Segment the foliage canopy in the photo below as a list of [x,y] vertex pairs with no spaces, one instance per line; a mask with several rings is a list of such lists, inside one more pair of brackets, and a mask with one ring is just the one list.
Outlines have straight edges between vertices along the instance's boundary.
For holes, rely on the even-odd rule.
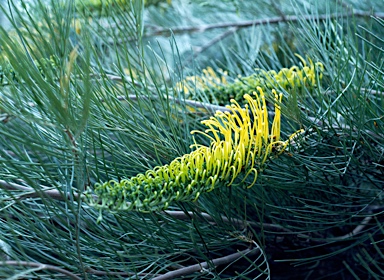
[[381,279],[384,274],[383,236],[384,136],[384,3],[380,1],[303,1],[199,1],[85,1],[35,0],[26,2],[6,1],[0,8],[11,26],[0,31],[0,278],[85,279],[290,279],[294,276],[301,279]]

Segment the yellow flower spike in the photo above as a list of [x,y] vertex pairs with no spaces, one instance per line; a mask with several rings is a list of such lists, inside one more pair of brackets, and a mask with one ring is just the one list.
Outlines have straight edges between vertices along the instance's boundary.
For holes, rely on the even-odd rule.
[[[96,184],[93,192],[85,192],[86,201],[95,208],[108,209],[113,211],[122,210],[133,210],[147,212],[165,210],[172,201],[195,201],[203,193],[211,191],[220,186],[243,185],[247,182],[252,181],[247,187],[253,186],[256,182],[259,173],[263,168],[268,159],[282,153],[289,143],[293,141],[300,131],[291,135],[287,141],[280,141],[280,120],[281,116],[280,105],[283,96],[273,91],[275,99],[274,105],[275,115],[270,129],[270,124],[264,91],[261,87],[257,87],[257,91],[252,97],[248,94],[243,96],[247,106],[241,107],[239,103],[233,100],[229,112],[216,112],[215,116],[201,122],[208,128],[204,131],[192,131],[191,134],[200,133],[211,143],[207,146],[194,142],[191,153],[176,158],[167,165],[159,166],[142,174],[117,182],[112,180],[103,184]],[[253,173],[254,177],[250,178]]]
[[251,93],[258,85],[264,89],[281,88],[286,90],[299,89],[304,87],[311,89],[317,86],[317,77],[321,80],[324,69],[324,65],[320,62],[315,62],[308,56],[305,57],[295,54],[300,61],[299,66],[294,65],[289,68],[283,68],[278,71],[272,70],[267,71],[260,69],[255,69],[255,72],[249,76],[243,77],[240,75],[234,79],[232,83],[227,83],[227,73],[220,70],[216,72],[210,67],[204,68],[202,75],[187,77],[182,81],[176,84],[175,89],[180,92],[184,86],[188,88],[188,91],[184,90],[186,92],[189,99],[200,99],[201,94],[199,94],[195,91],[203,91],[207,93],[207,97],[213,102],[217,102],[221,105],[225,105],[230,102],[230,98],[234,98],[239,102],[243,102],[242,98],[244,94]]

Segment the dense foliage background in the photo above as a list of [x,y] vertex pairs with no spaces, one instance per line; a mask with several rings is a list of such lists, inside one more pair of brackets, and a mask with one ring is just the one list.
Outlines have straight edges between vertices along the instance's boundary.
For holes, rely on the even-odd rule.
[[[362,1],[271,0],[191,1],[182,0],[162,1],[119,0],[91,1],[34,0],[34,1],[1,1],[0,59],[0,279],[334,279],[384,279],[383,225],[384,147],[384,2],[380,0]],[[260,85],[266,93],[268,113],[274,116],[272,89],[282,94],[281,137],[285,142],[294,131],[303,130],[284,150],[261,165],[255,185],[247,189],[253,178],[246,178],[242,184],[227,187],[225,182],[206,193],[200,193],[196,201],[170,201],[168,208],[154,211],[116,211],[91,204],[89,197],[97,199],[94,190],[98,183],[122,180],[166,164],[190,152],[195,141],[209,146],[208,139],[189,133],[194,130],[204,131],[206,127],[200,122],[213,116],[216,110],[225,110],[231,99],[257,90]],[[314,81],[284,82],[287,74],[266,83],[266,73],[286,73],[295,66],[295,70],[313,66]],[[122,205],[134,203],[128,199]]]

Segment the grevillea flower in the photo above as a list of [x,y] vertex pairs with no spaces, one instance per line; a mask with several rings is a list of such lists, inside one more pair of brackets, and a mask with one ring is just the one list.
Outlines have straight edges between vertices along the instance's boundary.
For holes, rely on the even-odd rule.
[[186,77],[184,81],[176,85],[176,89],[184,91],[190,99],[198,99],[202,95],[197,92],[203,91],[210,101],[223,105],[228,104],[229,99],[235,99],[237,102],[242,103],[244,94],[250,94],[260,86],[265,89],[281,88],[285,90],[292,90],[305,88],[309,90],[313,89],[317,84],[317,78],[321,80],[324,67],[320,61],[315,63],[308,57],[308,65],[303,57],[296,55],[301,61],[302,66],[293,66],[290,68],[284,68],[277,72],[273,70],[267,71],[260,69],[256,69],[252,75],[243,77],[239,76],[231,83],[228,82],[228,74],[220,70],[221,76],[215,73],[211,67],[204,69],[202,76],[194,76]]
[[166,209],[173,201],[196,201],[201,194],[222,186],[241,185],[253,186],[256,181],[258,174],[262,169],[267,160],[279,154],[284,150],[295,133],[286,141],[280,141],[280,105],[282,95],[273,90],[275,98],[275,113],[271,128],[269,128],[268,111],[263,90],[259,86],[253,96],[246,94],[244,98],[247,104],[242,108],[234,99],[227,107],[231,110],[224,112],[218,111],[215,116],[201,122],[208,127],[206,131],[192,131],[192,133],[199,133],[208,138],[211,145],[207,146],[195,143],[191,146],[192,152],[177,158],[167,165],[159,166],[144,173],[128,179],[124,179],[119,182],[113,180],[100,184],[96,184],[93,191],[85,194],[86,201],[91,205],[100,209],[108,209],[112,211],[123,210],[154,211]]

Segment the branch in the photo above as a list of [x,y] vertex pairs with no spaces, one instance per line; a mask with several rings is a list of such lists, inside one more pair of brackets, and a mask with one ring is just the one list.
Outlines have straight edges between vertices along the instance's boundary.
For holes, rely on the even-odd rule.
[[[25,187],[25,186],[14,183],[10,183],[5,181],[6,180],[0,180],[0,189],[13,190],[30,192],[28,194],[24,194],[18,198],[20,199],[25,198],[29,198],[40,197],[43,195],[47,196],[56,200],[65,201],[70,199],[70,194],[65,195],[64,193],[56,189],[51,189],[47,187],[43,187],[42,190],[37,190],[31,187]],[[76,198],[78,198],[79,194],[75,193],[72,195]]]
[[[56,200],[63,201],[70,199],[70,195],[65,196],[63,193],[55,189],[50,189],[42,190],[36,190],[31,187],[27,187],[14,183],[10,183],[0,179],[0,189],[23,191],[28,193],[19,197],[18,199],[40,197],[44,195]],[[229,219],[224,216],[220,216],[223,222],[232,224],[236,226],[244,228],[248,225],[254,227],[262,228],[268,230],[273,234],[297,234],[298,237],[309,239],[311,236],[304,234],[298,234],[280,225],[267,223],[244,221],[235,218],[233,219]],[[189,220],[192,218],[205,219],[210,222],[216,222],[212,216],[206,213],[200,213],[197,216],[194,212],[174,211],[169,211],[165,210],[159,215],[169,215],[176,219],[183,220]],[[361,232],[373,217],[368,215],[352,232],[339,237],[327,238],[321,242],[336,241],[341,241],[355,236]],[[74,192],[73,197],[78,198],[79,194]]]
[[[270,233],[275,234],[292,234],[296,235],[301,238],[310,239],[317,243],[324,243],[332,241],[342,241],[355,236],[362,232],[363,229],[367,226],[369,222],[372,218],[372,216],[368,216],[364,218],[362,222],[354,229],[350,232],[344,235],[320,240],[314,239],[309,235],[297,233],[277,224],[264,223],[258,222],[245,221],[234,218],[235,219],[228,219],[227,217],[221,216],[220,218],[224,221],[222,222],[233,224],[237,226],[244,227],[248,225],[255,227],[261,228],[264,230],[269,230]],[[163,211],[164,213],[173,217],[180,220],[189,220],[192,218],[202,219],[203,218],[210,222],[215,222],[215,219],[207,213],[200,213],[197,216],[194,212],[174,211]],[[243,228],[239,229],[242,230]]]
[[367,225],[372,218],[372,216],[368,216],[363,219],[363,220],[356,228],[349,233],[342,236],[335,237],[331,238],[327,238],[327,241],[339,241],[347,239],[355,236],[362,232],[362,231]]
[[126,277],[133,276],[146,277],[153,276],[153,274],[140,273],[122,272],[111,271],[113,272],[105,271],[96,270],[91,268],[87,268],[86,271],[91,274],[101,276],[117,276]]
[[210,41],[204,45],[200,47],[196,48],[195,52],[191,56],[190,58],[186,60],[186,65],[193,61],[197,56],[215,44],[221,41],[234,33],[238,30],[238,27],[231,27],[231,28],[218,36],[214,38]]
[[35,267],[39,269],[37,270],[50,270],[58,272],[65,275],[69,277],[69,279],[77,280],[81,280],[81,278],[70,272],[64,269],[60,268],[56,266],[39,263],[22,261],[18,261],[12,260],[14,261],[10,261],[0,262],[0,265],[16,266],[20,266]]
[[279,8],[280,3],[276,3],[275,1],[271,1],[271,3],[276,12],[280,15],[283,20],[286,21],[287,19],[286,20],[286,15],[284,13],[280,8],[280,6]]
[[[209,266],[208,262],[203,262],[197,264],[186,267],[172,271],[171,271],[160,276],[154,277],[153,280],[160,280],[175,279],[184,275],[188,275],[194,273],[194,272],[198,272],[208,268]],[[248,249],[222,257],[215,259],[214,259],[210,262],[213,263],[215,267],[232,262],[242,257],[247,254],[251,254],[252,255],[260,251],[259,247],[254,249]]]
[[298,16],[289,15],[285,16],[274,17],[263,19],[252,20],[248,21],[238,22],[221,23],[198,26],[182,27],[177,27],[170,30],[170,28],[162,28],[152,27],[153,32],[145,35],[146,37],[159,36],[169,36],[171,33],[175,34],[179,34],[197,32],[205,32],[206,30],[233,27],[240,28],[244,28],[261,25],[276,24],[284,22],[298,22],[302,20],[306,21],[317,20],[317,21],[341,18],[357,17],[361,18],[368,17],[374,17],[384,19],[384,13],[374,13],[357,10],[351,12],[340,14],[321,14],[317,16],[310,15]]
[[[184,104],[195,108],[204,109],[210,112],[222,111],[223,112],[227,111],[230,112],[231,110],[224,106],[216,105],[210,103],[206,103],[198,101],[185,99],[175,98],[170,96],[168,99],[178,104]],[[137,95],[129,95],[128,98],[124,96],[117,96],[118,100],[123,101],[131,100],[136,102],[139,98]],[[157,100],[161,98],[156,96],[146,97],[140,96],[140,99]]]
[[[291,231],[279,225],[273,224],[256,222],[246,221],[234,218],[230,219],[222,215],[220,218],[224,223],[232,224],[236,226],[241,227],[240,230],[242,230],[248,225],[255,227],[266,229],[273,231],[277,232],[291,232]],[[206,213],[200,213],[197,216],[196,213],[189,211],[187,212],[174,210],[170,211],[165,210],[163,213],[171,216],[176,219],[183,220],[189,220],[192,218],[196,218],[201,220],[203,218],[210,222],[216,223],[215,219],[210,215]],[[310,236],[306,236],[307,238]]]
[[361,92],[365,92],[370,93],[374,95],[384,95],[384,92],[383,92],[376,90],[365,88],[361,88],[360,90]]

